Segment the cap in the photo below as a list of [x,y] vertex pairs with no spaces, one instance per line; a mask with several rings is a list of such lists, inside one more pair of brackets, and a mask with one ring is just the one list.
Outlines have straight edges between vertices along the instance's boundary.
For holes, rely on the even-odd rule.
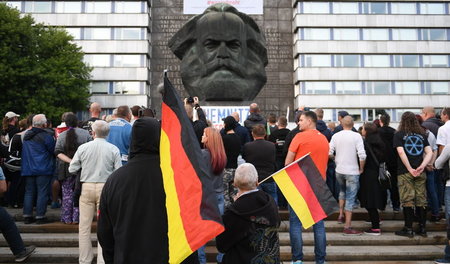
[[224,127],[225,131],[228,131],[234,129],[236,126],[237,121],[231,116],[227,116],[227,117],[222,119],[224,122]]
[[18,116],[17,117],[21,116],[11,111],[8,112],[4,115],[6,116],[4,117],[11,118]]
[[342,117],[342,118],[349,115],[350,114],[346,111],[339,111],[338,114],[338,116]]

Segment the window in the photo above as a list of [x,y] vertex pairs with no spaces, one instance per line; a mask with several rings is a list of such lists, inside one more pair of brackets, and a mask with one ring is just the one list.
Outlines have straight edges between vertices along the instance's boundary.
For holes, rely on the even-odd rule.
[[334,40],[359,40],[359,29],[353,28],[335,28],[333,32],[334,36]]
[[420,3],[420,13],[423,14],[445,14],[445,3]]
[[86,5],[86,13],[111,13],[111,2],[89,1],[87,1],[85,5]]
[[391,82],[366,82],[366,93],[369,94],[391,94]]
[[20,11],[21,11],[21,1],[10,1],[6,2],[6,5],[10,7],[15,8]]
[[396,94],[420,94],[420,83],[418,82],[396,82],[395,85]]
[[144,92],[145,82],[133,82],[129,81],[131,82],[116,82],[114,85],[114,90],[117,95],[117,93],[122,94],[144,94]]
[[328,28],[305,28],[304,31],[304,39],[307,40],[330,40],[330,29]]
[[393,40],[418,40],[418,36],[417,29],[392,29],[393,36]]
[[116,28],[115,31],[115,39],[126,40],[138,40],[142,39],[141,36],[141,29],[139,28]]
[[366,14],[387,14],[387,3],[385,2],[365,2],[367,3],[363,3],[363,13]]
[[361,82],[336,82],[336,93],[339,94],[361,94]]
[[110,55],[103,55],[95,54],[91,54],[89,55],[85,55],[84,57],[84,61],[91,66],[96,67],[109,67],[110,65]]
[[333,2],[333,13],[336,14],[358,14],[359,12],[358,3],[356,2]]
[[[339,111],[347,111],[352,118],[357,122],[362,120],[361,117],[361,109],[337,109],[336,111],[336,115],[337,115]],[[338,120],[337,118],[336,120]]]
[[448,67],[448,56],[446,55],[424,55],[423,58],[424,67]]
[[109,92],[109,82],[91,82],[90,85],[90,92],[93,94],[108,94]]
[[327,2],[303,2],[303,13],[308,14],[306,13],[315,14],[329,14],[330,12],[329,7],[329,3]]
[[145,67],[145,65],[142,65],[141,60],[142,55],[114,55],[114,67]]
[[335,66],[338,67],[360,67],[360,62],[359,55],[335,55]]
[[51,13],[52,9],[51,1],[42,1],[36,2],[38,1],[25,1],[25,12],[30,13]]
[[111,39],[111,29],[109,28],[85,28],[84,33],[84,39],[89,40],[100,40]]
[[392,2],[391,5],[391,13],[394,14],[417,14],[416,5],[415,3],[402,3]]
[[68,2],[64,1],[56,1],[56,13],[80,13],[82,12],[82,8],[81,1]]
[[425,93],[428,94],[450,94],[450,91],[449,86],[450,82],[425,82]]
[[374,121],[374,120],[379,118],[380,115],[385,114],[389,114],[387,115],[391,116],[391,110],[389,109],[367,109],[367,121]]
[[447,40],[446,31],[446,29],[422,29],[422,39],[425,40]]
[[419,67],[419,56],[417,55],[394,55],[394,67]]
[[305,55],[305,59],[306,67],[331,67],[331,55]]
[[68,33],[73,36],[75,40],[80,40],[81,38],[81,29],[79,28],[65,28]]
[[141,13],[141,2],[139,1],[116,1],[115,4],[115,13]]
[[306,94],[331,94],[332,88],[332,82],[305,82],[304,85],[306,92]]
[[390,59],[389,55],[364,55],[364,61],[365,67],[390,67]]
[[421,109],[397,109],[396,112],[396,118],[398,119],[395,119],[399,122],[401,121],[401,117],[403,113],[408,112],[406,111],[413,112],[415,114],[419,114],[421,113]]
[[370,28],[368,29],[363,29],[363,39],[366,40],[389,40],[389,30],[385,28],[386,29],[380,29]]

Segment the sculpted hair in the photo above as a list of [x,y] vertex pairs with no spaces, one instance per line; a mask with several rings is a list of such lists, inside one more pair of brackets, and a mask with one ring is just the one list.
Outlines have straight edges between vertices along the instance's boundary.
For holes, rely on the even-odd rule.
[[78,122],[78,118],[73,113],[67,112],[69,113],[65,113],[65,117],[64,122],[65,122],[67,127],[69,127],[69,130],[67,130],[66,135],[64,147],[64,154],[71,158],[73,157],[78,147],[77,136],[75,130],[77,126]]
[[448,107],[444,107],[442,111],[442,114],[445,115],[449,116],[450,118],[450,108]]
[[92,129],[95,133],[97,137],[101,138],[105,138],[108,136],[110,129],[110,125],[105,121],[101,120],[97,120],[91,125]]
[[264,137],[266,134],[266,130],[264,126],[265,125],[259,124],[255,125],[254,125],[252,129],[252,134],[253,134],[258,137]]
[[287,125],[287,120],[285,116],[280,116],[278,119],[278,125],[284,127],[288,126]]
[[221,173],[225,167],[227,160],[225,151],[221,135],[216,129],[211,127],[207,127],[204,131],[207,138],[206,142],[204,144],[206,149],[208,149],[211,155],[211,164],[214,174],[217,175]]
[[134,105],[131,109],[132,115],[134,116],[138,116],[139,112],[139,111],[141,108],[140,106],[136,105]]
[[275,114],[274,113],[270,113],[268,119],[268,120],[270,123],[274,123],[277,122],[277,119]]
[[234,181],[235,187],[236,187],[241,190],[251,190],[256,189],[258,180],[258,174],[253,164],[249,163],[246,163],[242,164],[237,168],[235,172]]
[[316,113],[312,111],[305,111],[300,115],[302,115],[311,120],[313,123],[317,124],[317,119],[318,121]]
[[407,111],[402,114],[400,123],[398,127],[398,131],[404,131],[402,132],[409,133],[424,134],[424,130],[423,129],[420,125],[418,120],[416,118],[415,114],[409,111]]
[[383,114],[380,116],[380,120],[383,124],[384,126],[388,126],[390,122],[390,118],[389,114],[385,113],[386,114]]
[[47,120],[44,114],[38,114],[34,116],[32,122],[33,127],[43,127],[47,122]]

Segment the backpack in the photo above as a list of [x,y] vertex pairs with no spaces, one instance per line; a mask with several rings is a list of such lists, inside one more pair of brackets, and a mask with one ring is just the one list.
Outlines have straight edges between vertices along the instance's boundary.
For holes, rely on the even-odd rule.
[[[9,155],[8,157],[4,163],[4,165],[8,170],[12,172],[16,172],[21,170],[21,149],[12,149],[13,144],[9,144],[8,151]],[[12,137],[11,142],[16,138],[14,137],[20,137],[20,141],[23,142],[23,140],[25,133],[21,133],[23,134],[16,134]]]

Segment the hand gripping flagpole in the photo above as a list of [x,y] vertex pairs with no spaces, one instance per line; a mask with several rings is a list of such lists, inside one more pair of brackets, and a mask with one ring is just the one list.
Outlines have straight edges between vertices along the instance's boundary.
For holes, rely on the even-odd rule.
[[311,154],[311,152],[308,152],[308,153],[296,160],[286,166],[269,176],[265,178],[265,179],[258,183],[258,185],[262,184],[262,183],[271,178],[277,174],[281,171],[282,171],[295,164],[298,162]]

